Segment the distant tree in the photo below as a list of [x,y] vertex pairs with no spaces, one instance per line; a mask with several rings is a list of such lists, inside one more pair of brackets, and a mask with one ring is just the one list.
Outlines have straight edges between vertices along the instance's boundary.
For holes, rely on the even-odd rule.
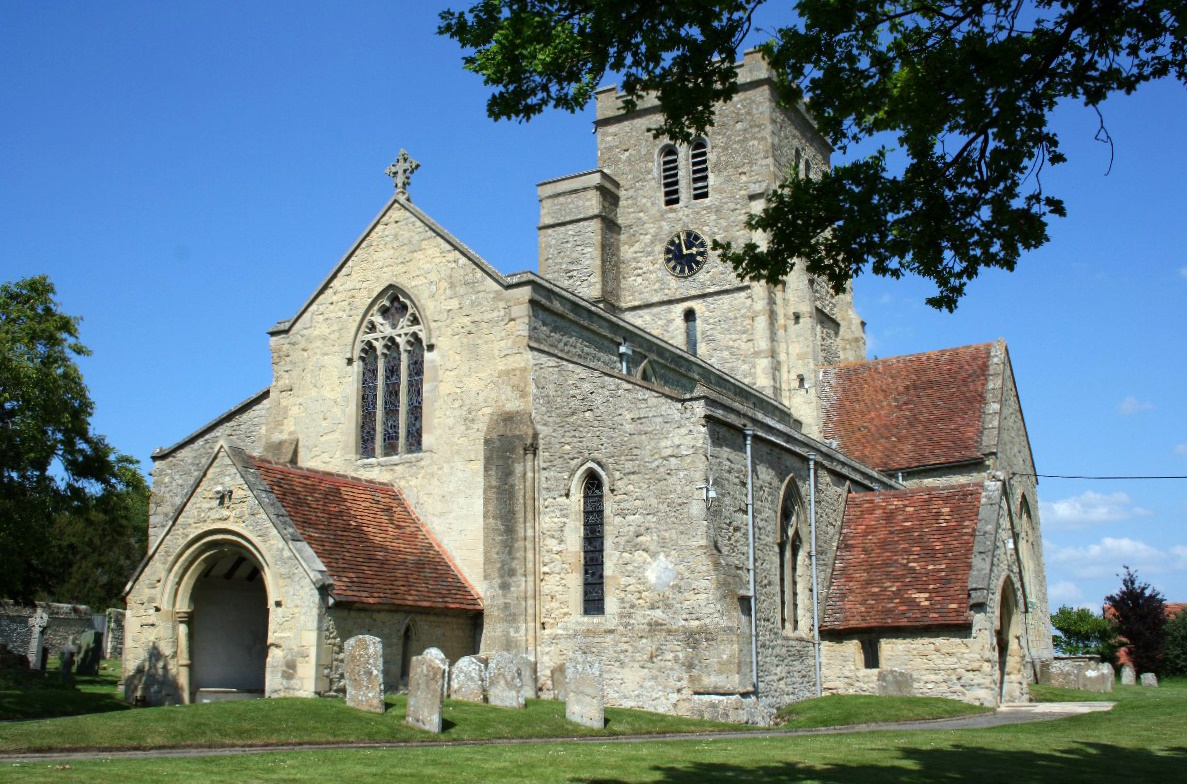
[[1187,676],[1187,609],[1182,609],[1167,620],[1165,628],[1163,674],[1173,676]]
[[[760,50],[776,74],[780,101],[789,107],[804,101],[822,135],[839,151],[870,141],[869,154],[808,177],[791,170],[749,226],[766,234],[766,243],[716,247],[744,279],[779,281],[798,263],[839,290],[863,270],[893,278],[912,273],[934,282],[937,292],[926,301],[936,308],[954,309],[967,284],[984,268],[1013,269],[1021,254],[1048,242],[1047,219],[1066,214],[1062,200],[1043,192],[1042,170],[1066,160],[1049,119],[1057,104],[1074,101],[1096,110],[1111,94],[1132,92],[1148,81],[1168,76],[1187,82],[1187,5],[1180,0],[1022,0],[988,3],[971,0],[798,0],[786,6],[785,25],[768,31]],[[551,107],[575,111],[585,106],[606,75],[615,74],[629,110],[647,93],[655,95],[662,111],[653,133],[686,142],[712,125],[715,105],[738,93],[735,62],[761,0],[691,0],[645,4],[628,0],[481,0],[464,12],[443,11],[439,31],[471,50],[463,63],[495,89],[487,104],[490,117],[526,120]],[[1096,137],[1110,141],[1102,118]]]
[[116,455],[103,438],[91,432],[90,421],[93,405],[75,359],[90,352],[78,341],[78,318],[59,312],[53,285],[45,275],[0,285],[0,551],[5,561],[0,573],[0,595],[24,602],[42,594],[57,578],[52,531],[60,518],[75,514],[121,483]]
[[1066,655],[1096,656],[1105,661],[1114,662],[1119,645],[1117,638],[1117,626],[1114,621],[1102,614],[1098,614],[1086,608],[1073,608],[1065,605],[1060,607],[1052,617],[1052,625],[1056,631],[1053,640],[1056,651]]
[[1147,583],[1138,581],[1137,574],[1125,565],[1121,588],[1117,593],[1106,597],[1106,603],[1111,607],[1117,621],[1118,631],[1128,650],[1129,659],[1138,673],[1161,673],[1163,643],[1165,638],[1166,614],[1164,597]]

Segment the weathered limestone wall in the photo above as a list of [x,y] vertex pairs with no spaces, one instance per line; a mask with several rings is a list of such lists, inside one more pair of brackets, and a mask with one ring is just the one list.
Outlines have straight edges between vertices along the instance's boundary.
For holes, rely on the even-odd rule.
[[541,213],[539,229],[539,273],[567,289],[596,303],[606,301],[611,305],[617,305],[618,260],[621,230],[617,220],[619,196],[618,184],[603,172],[593,171],[538,184]]
[[[325,688],[321,673],[324,654],[319,630],[324,626],[323,602],[310,577],[264,511],[225,452],[219,453],[172,527],[160,540],[153,557],[133,583],[128,595],[123,666],[124,691],[129,701],[139,697],[149,704],[173,704],[186,701],[180,668],[178,611],[203,611],[192,606],[186,585],[210,564],[209,558],[231,551],[248,555],[261,570],[268,590],[269,614],[265,691],[268,696],[312,696]],[[221,501],[213,489],[220,486],[231,491],[230,499]]]
[[152,490],[150,501],[148,547],[152,547],[191,488],[192,484],[211,458],[220,440],[224,438],[252,454],[261,454],[264,441],[264,425],[268,414],[269,394],[265,391],[256,395],[212,421],[178,444],[153,453]]
[[[437,614],[351,607],[334,607],[329,609],[325,633],[325,643],[331,654],[323,669],[330,691],[344,694],[345,640],[358,635],[371,635],[383,641],[383,680],[387,691],[397,691],[407,676],[407,667],[411,657],[419,655],[430,646],[440,649],[451,662],[476,652],[477,632],[476,616],[457,614]],[[406,631],[409,645],[404,646]]]
[[[288,328],[275,330],[272,341],[274,381],[268,424],[268,440],[298,439],[301,465],[395,483],[470,580],[483,592],[483,537],[482,533],[483,431],[491,412],[527,407],[526,307],[504,288],[499,274],[472,258],[415,208],[394,201],[344,264]],[[350,363],[358,328],[374,302],[389,286],[398,286],[413,299],[426,327],[423,453],[362,460],[358,455],[359,362]]]

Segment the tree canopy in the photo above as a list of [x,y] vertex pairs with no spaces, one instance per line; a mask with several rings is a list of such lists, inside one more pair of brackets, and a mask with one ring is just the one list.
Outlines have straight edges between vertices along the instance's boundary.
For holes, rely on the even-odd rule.
[[1135,572],[1125,565],[1121,587],[1117,593],[1107,596],[1105,600],[1116,620],[1118,633],[1124,639],[1130,660],[1137,673],[1161,673],[1167,619],[1165,601],[1161,593],[1147,583],[1139,581]]
[[1086,608],[1073,608],[1065,605],[1060,607],[1052,616],[1051,622],[1056,632],[1053,636],[1053,644],[1058,653],[1066,655],[1096,656],[1105,661],[1114,662],[1118,647],[1116,621],[1104,615],[1099,615]]
[[[986,268],[1013,270],[1022,253],[1045,244],[1049,217],[1066,215],[1063,201],[1043,190],[1043,169],[1066,161],[1049,116],[1058,102],[1069,99],[1096,109],[1110,94],[1134,92],[1144,82],[1169,76],[1187,82],[1187,5],[1178,0],[939,0],[797,0],[785,26],[770,31],[760,49],[775,73],[780,100],[787,106],[803,103],[825,138],[840,152],[862,143],[864,154],[808,179],[791,172],[748,225],[765,233],[766,243],[715,247],[744,279],[778,281],[798,262],[839,290],[862,271],[893,278],[913,273],[935,283],[931,306],[953,311],[970,281]],[[439,31],[472,50],[463,63],[495,88],[487,106],[491,117],[526,120],[549,108],[580,110],[608,74],[616,74],[629,111],[645,93],[655,93],[663,113],[654,134],[685,142],[711,127],[715,104],[737,93],[735,63],[761,0],[697,0],[644,4],[622,0],[480,0],[467,11],[443,11]],[[1102,118],[1097,138],[1110,141]]]
[[[67,589],[76,573],[83,582],[103,581],[106,589],[87,592],[87,599],[108,602],[118,597],[128,574],[103,577],[99,561],[127,560],[130,551],[123,540],[147,523],[140,517],[139,499],[147,506],[147,487],[131,459],[118,454],[89,427],[93,404],[75,359],[89,353],[79,340],[78,318],[61,313],[55,300],[55,288],[46,276],[38,276],[0,285],[0,552],[5,553],[5,567],[0,572],[0,596],[22,601],[43,597],[83,602],[83,596],[55,595],[55,589]],[[137,546],[137,559],[143,552],[143,532]]]

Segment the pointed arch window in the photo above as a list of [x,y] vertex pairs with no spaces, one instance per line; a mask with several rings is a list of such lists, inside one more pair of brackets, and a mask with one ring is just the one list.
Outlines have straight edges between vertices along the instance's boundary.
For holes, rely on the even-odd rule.
[[373,309],[364,322],[356,356],[360,366],[360,397],[359,448],[361,457],[372,458],[419,452],[422,448],[424,355],[425,351],[423,322],[409,298],[397,289],[386,297]]
[[793,483],[789,482],[784,492],[781,506],[778,545],[779,554],[780,614],[781,629],[800,633],[810,628],[810,568],[808,548],[804,546],[802,519],[802,505]]
[[692,144],[690,156],[692,194],[693,200],[702,200],[709,198],[709,168],[707,151],[709,146],[704,139],[699,139]]
[[661,167],[661,180],[663,196],[663,202],[665,206],[672,206],[680,203],[679,177],[679,154],[675,147],[668,146],[661,153],[660,159]]
[[583,615],[605,615],[604,564],[604,486],[599,476],[591,471],[582,486],[582,531],[583,553]]
[[695,357],[698,352],[698,342],[696,316],[695,310],[691,308],[685,311],[684,316],[686,339],[686,350]]

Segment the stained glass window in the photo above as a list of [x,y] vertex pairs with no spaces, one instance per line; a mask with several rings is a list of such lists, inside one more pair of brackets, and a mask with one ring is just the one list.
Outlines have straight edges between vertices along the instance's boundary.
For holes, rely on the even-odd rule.
[[604,495],[602,482],[598,476],[591,473],[584,483],[582,496],[583,544],[583,614],[588,615],[603,615],[605,611],[604,574]]
[[423,383],[425,356],[424,326],[410,299],[397,289],[378,303],[365,320],[359,339],[357,356],[361,366],[360,389],[359,456],[369,458],[421,451],[423,438]]

